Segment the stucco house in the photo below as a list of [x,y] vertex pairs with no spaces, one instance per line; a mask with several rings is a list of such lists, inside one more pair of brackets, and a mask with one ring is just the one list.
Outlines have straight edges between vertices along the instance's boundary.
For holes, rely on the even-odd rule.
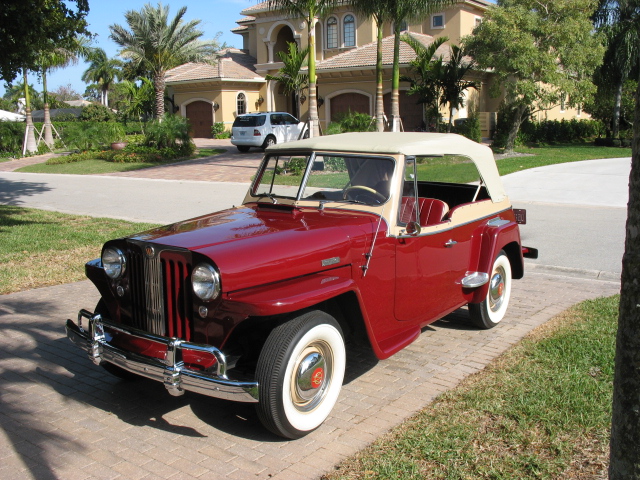
[[[268,2],[264,1],[241,11],[243,16],[232,31],[242,37],[242,49],[231,48],[223,51],[217,65],[184,64],[167,72],[166,81],[168,92],[181,115],[190,119],[195,137],[210,137],[213,122],[224,122],[228,130],[238,114],[261,111],[288,111],[306,121],[308,102],[303,102],[301,112],[297,112],[295,102],[281,91],[277,82],[264,79],[267,74],[276,75],[283,65],[279,60],[278,52],[286,51],[288,43],[296,41],[301,49],[308,45],[307,25],[303,18],[292,18],[282,12],[269,10]],[[319,20],[315,28],[319,116],[322,130],[342,112],[353,111],[374,114],[375,100],[376,29],[374,20],[355,13],[346,1],[325,18]],[[426,46],[437,37],[446,35],[451,43],[458,44],[463,36],[470,34],[491,4],[483,0],[459,0],[455,5],[430,15],[420,21],[403,26],[408,34]],[[472,90],[466,93],[477,104],[484,136],[488,136],[494,125],[500,99],[490,97],[489,90],[493,77],[489,71],[470,74],[481,86],[477,92]],[[407,95],[408,83],[400,86],[400,113],[404,130],[411,131],[424,127],[423,108],[414,97]],[[383,62],[385,69],[385,113],[390,113],[391,73],[393,54],[393,34],[391,25],[387,25],[384,32],[383,47]],[[407,44],[401,42],[400,62],[402,75],[415,54]],[[579,112],[557,108],[546,115],[550,118],[574,118]],[[456,118],[466,118],[466,105],[456,113]],[[437,52],[447,56],[449,48],[446,44]]]

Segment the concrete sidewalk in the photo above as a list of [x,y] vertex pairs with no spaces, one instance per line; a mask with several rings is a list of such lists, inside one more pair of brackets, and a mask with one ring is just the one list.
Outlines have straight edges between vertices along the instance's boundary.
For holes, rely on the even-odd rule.
[[348,362],[344,389],[329,419],[318,430],[297,441],[287,441],[269,434],[260,424],[252,406],[212,399],[188,392],[182,397],[171,397],[161,384],[145,380],[123,383],[92,364],[64,335],[64,319],[74,318],[80,307],[92,308],[98,300],[97,290],[87,281],[0,296],[0,382],[0,477],[14,480],[39,478],[90,479],[146,479],[169,478],[292,480],[316,478],[429,404],[437,395],[457,385],[465,377],[480,370],[537,326],[581,300],[614,294],[620,289],[618,283],[530,273],[522,280],[514,282],[510,311],[503,323],[485,332],[468,326],[464,309],[426,328],[418,340],[388,360],[378,362],[367,347],[349,345]]

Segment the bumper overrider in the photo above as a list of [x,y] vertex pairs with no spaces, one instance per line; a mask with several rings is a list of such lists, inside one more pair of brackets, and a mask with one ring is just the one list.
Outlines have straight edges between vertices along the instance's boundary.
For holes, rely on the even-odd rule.
[[[133,373],[164,383],[170,394],[177,396],[182,395],[187,390],[213,397],[237,401],[254,403],[258,401],[258,382],[237,381],[228,379],[226,375],[227,362],[223,353],[215,347],[187,342],[179,339],[163,337],[138,330],[134,328],[113,324],[102,319],[101,315],[92,313],[86,310],[79,310],[77,326],[70,318],[66,323],[66,332],[70,341],[88,353],[90,359],[97,365],[107,362]],[[108,343],[104,328],[166,346],[167,352],[164,360],[126,351]],[[192,369],[185,366],[182,360],[182,353],[186,350],[212,354],[216,359],[215,372],[210,372]],[[89,320],[86,330],[82,325],[82,318]]]

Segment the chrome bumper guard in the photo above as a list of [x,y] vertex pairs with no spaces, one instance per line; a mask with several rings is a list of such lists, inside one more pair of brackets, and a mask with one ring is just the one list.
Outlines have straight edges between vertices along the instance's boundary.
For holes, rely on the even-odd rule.
[[[120,325],[116,325],[103,320],[99,314],[93,314],[86,310],[79,310],[77,326],[70,318],[66,323],[67,338],[77,346],[86,351],[94,364],[99,365],[103,362],[108,362],[130,372],[158,381],[163,382],[169,393],[175,396],[181,395],[187,390],[213,397],[237,401],[254,403],[258,401],[258,382],[252,382],[229,380],[226,375],[227,362],[223,353],[215,347],[187,342],[179,339],[163,337]],[[115,331],[167,346],[167,353],[165,360],[128,352],[109,344],[104,330],[105,326]],[[185,349],[214,355],[217,360],[214,373],[191,369],[185,366],[182,360],[182,353]],[[86,330],[82,327],[82,318],[88,319],[88,326]]]

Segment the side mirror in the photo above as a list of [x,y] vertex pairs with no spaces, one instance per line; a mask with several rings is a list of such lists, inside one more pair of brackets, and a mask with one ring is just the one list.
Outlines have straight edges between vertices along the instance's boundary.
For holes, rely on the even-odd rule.
[[406,233],[409,235],[416,236],[420,234],[421,232],[421,226],[416,222],[409,222],[406,227]]

